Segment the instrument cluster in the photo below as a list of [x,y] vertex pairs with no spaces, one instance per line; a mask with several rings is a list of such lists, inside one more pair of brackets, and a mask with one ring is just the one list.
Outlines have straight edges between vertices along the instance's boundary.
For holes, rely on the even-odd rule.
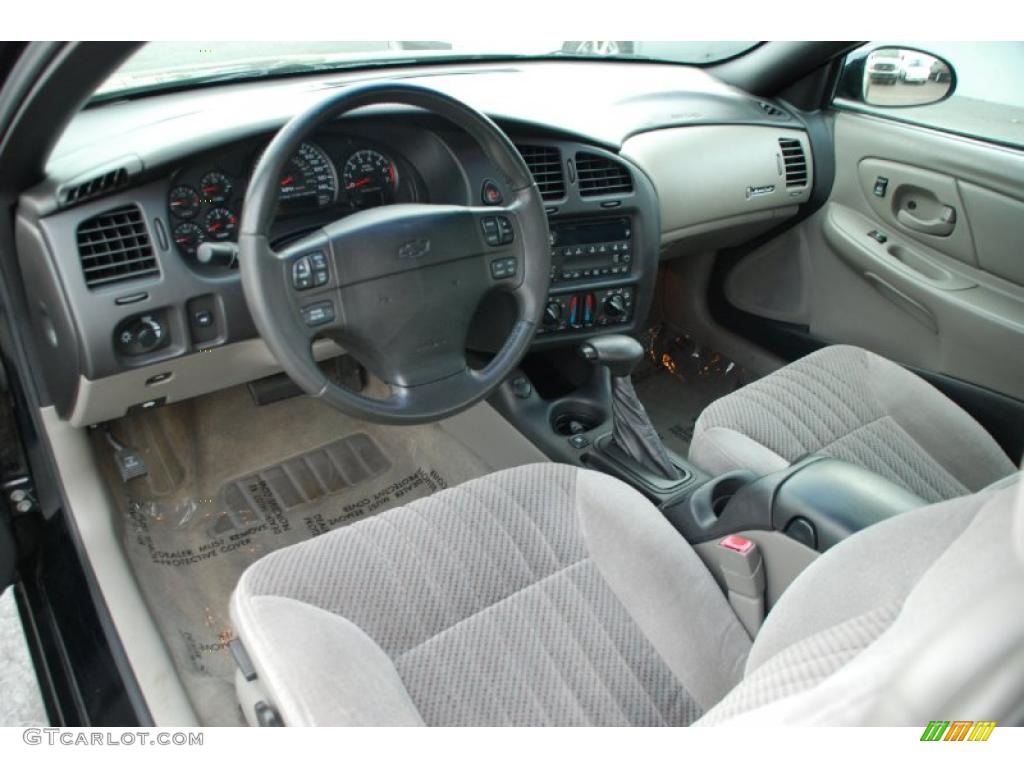
[[[400,202],[414,202],[423,197],[412,170],[395,152],[354,138],[330,136],[319,142],[305,141],[290,159],[281,175],[278,191],[278,213],[275,223],[275,237],[287,236],[289,230],[309,229],[318,220],[331,220],[368,208]],[[236,241],[242,203],[248,183],[262,147],[251,147],[230,149],[219,155],[212,155],[175,174],[168,195],[172,238],[179,253],[192,260],[202,242]]]

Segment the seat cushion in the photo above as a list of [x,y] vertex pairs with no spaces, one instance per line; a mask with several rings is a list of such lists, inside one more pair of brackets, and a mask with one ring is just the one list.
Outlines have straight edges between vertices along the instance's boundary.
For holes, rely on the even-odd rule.
[[746,468],[765,474],[781,469],[807,454],[824,455],[854,463],[897,483],[931,503],[977,491],[1014,472],[1015,467],[991,437],[973,418],[924,380],[876,354],[851,346],[830,346],[809,355],[711,404],[697,419],[689,460],[712,474]]
[[557,464],[541,464],[499,472],[264,557],[245,572],[232,599],[232,617],[255,665],[262,686],[286,724],[578,725],[686,725],[720,700],[740,679],[751,642],[704,565],[655,507],[633,489],[604,475]]

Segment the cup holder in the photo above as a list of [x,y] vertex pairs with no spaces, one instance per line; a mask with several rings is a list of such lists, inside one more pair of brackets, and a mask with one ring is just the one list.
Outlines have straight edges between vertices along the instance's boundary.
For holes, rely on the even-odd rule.
[[706,530],[713,529],[735,495],[747,485],[757,479],[757,475],[749,470],[733,470],[710,480],[696,490],[687,501],[687,505],[699,529]]
[[715,517],[719,517],[734,495],[738,491],[750,482],[751,478],[748,472],[736,472],[723,475],[711,481],[710,496],[710,507]]
[[607,418],[607,414],[604,409],[590,402],[577,400],[572,400],[559,403],[551,410],[551,426],[555,433],[565,436],[569,436],[591,430],[603,424]]

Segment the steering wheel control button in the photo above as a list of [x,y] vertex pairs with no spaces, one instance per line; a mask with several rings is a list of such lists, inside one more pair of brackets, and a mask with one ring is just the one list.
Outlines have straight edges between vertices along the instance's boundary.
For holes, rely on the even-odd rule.
[[314,327],[334,322],[335,318],[335,310],[331,301],[325,301],[303,307],[301,311],[303,320],[307,326]]
[[512,243],[514,240],[514,233],[512,225],[509,219],[503,216],[497,217],[497,222],[500,239],[499,241],[501,245],[506,245]]
[[491,179],[484,180],[481,192],[481,198],[484,205],[500,205],[503,201],[503,194],[495,181]]
[[488,245],[495,246],[500,245],[500,237],[498,228],[497,217],[486,217],[481,220],[481,224],[485,240]]
[[508,245],[514,241],[514,231],[510,220],[504,216],[488,216],[480,220],[486,243],[494,247],[502,245]]
[[497,280],[510,278],[515,276],[517,269],[517,259],[514,257],[499,259],[495,260],[490,263],[490,269],[492,278]]
[[293,287],[297,290],[305,290],[313,287],[313,273],[310,256],[303,256],[295,261],[292,266],[292,281]]

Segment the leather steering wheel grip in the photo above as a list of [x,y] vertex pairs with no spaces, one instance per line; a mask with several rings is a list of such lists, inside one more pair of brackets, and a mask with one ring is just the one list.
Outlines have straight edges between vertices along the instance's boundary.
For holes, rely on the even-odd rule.
[[[489,118],[448,95],[421,86],[401,83],[374,83],[342,89],[291,119],[274,137],[258,161],[242,207],[239,240],[239,264],[244,295],[258,331],[285,372],[308,393],[357,418],[380,423],[411,424],[434,421],[450,416],[484,399],[514,369],[528,349],[540,319],[547,291],[550,263],[547,220],[542,200],[527,166],[508,137]],[[481,147],[510,193],[511,203],[501,208],[401,205],[353,214],[299,241],[328,251],[332,266],[331,291],[338,319],[330,334],[375,374],[374,363],[383,363],[392,396],[385,399],[370,398],[335,384],[322,373],[311,351],[315,333],[301,320],[300,298],[291,287],[293,245],[275,254],[268,239],[278,203],[278,178],[299,146],[315,129],[355,109],[379,104],[398,104],[430,111],[466,131]],[[508,338],[486,368],[469,370],[462,348],[456,352],[458,334],[443,329],[445,324],[468,323],[475,291],[504,290],[514,297],[518,317]],[[415,316],[382,331],[378,338],[369,291],[398,291],[404,275],[404,285],[417,285],[412,301],[424,303],[419,315],[436,332],[421,343],[402,334],[418,334]],[[515,280],[495,284],[487,275],[487,258],[496,254],[483,244],[479,219],[486,215],[505,215],[514,223],[515,239],[504,251],[517,257],[520,271]],[[344,236],[362,243],[379,244],[379,253],[361,255],[382,268],[368,279],[342,281],[353,272],[343,258]],[[409,243],[418,239],[458,245],[455,259],[432,255],[413,265],[395,249],[396,236]],[[443,320],[428,320],[427,304],[435,298],[408,274],[417,269],[429,270],[435,285],[447,292]],[[405,375],[395,349],[405,350],[418,375]],[[434,346],[447,348],[438,352],[437,366],[430,364]],[[346,329],[359,328],[346,339]]]

